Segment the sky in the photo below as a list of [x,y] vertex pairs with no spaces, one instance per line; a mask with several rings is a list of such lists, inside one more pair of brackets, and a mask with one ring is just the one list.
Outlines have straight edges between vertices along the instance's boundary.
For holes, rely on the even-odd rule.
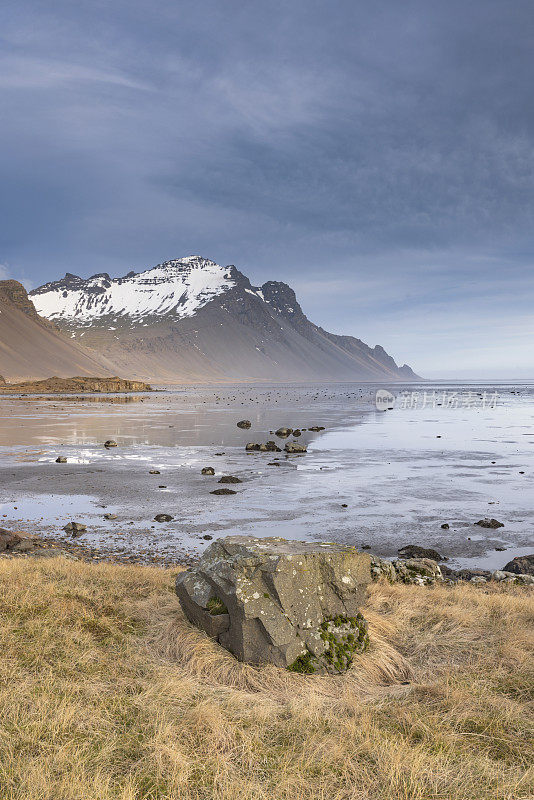
[[142,270],[168,259],[197,254],[237,267],[256,284],[282,279],[294,288],[307,316],[332,332],[355,335],[372,345],[379,343],[401,363],[407,362],[424,377],[534,378],[534,7],[531,0],[284,0],[76,0],[3,0],[0,10],[0,276],[16,278],[32,288],[71,272],[85,277],[104,270],[114,276]]

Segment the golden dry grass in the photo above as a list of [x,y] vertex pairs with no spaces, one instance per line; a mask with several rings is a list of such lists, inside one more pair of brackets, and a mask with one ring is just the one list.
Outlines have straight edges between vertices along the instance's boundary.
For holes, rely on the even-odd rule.
[[270,668],[257,669],[242,665],[185,622],[172,590],[174,570],[51,560],[0,560],[0,800],[21,800],[285,800],[517,800],[534,796],[532,764],[532,594],[526,589],[497,587],[484,590],[467,585],[433,588],[373,585],[367,610],[373,646],[344,678],[313,678]]

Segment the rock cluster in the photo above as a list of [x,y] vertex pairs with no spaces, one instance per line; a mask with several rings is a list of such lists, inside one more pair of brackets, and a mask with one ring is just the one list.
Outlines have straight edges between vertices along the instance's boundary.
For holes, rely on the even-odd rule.
[[246,451],[271,452],[282,452],[281,448],[278,447],[274,441],[268,441],[265,443],[247,443],[245,447]]
[[444,579],[440,568],[436,561],[428,558],[421,558],[399,559],[391,561],[371,555],[371,572],[374,580],[384,577],[391,582],[399,582],[411,584],[427,585]]
[[[500,582],[504,581],[521,585],[534,585],[534,574],[521,573],[507,570],[512,562],[505,566],[504,570],[487,570],[471,568],[467,569],[453,570],[444,566],[440,567],[435,560],[424,558],[396,559],[392,561],[371,554],[371,572],[374,581],[384,577],[390,582],[400,582],[408,584],[428,585],[444,581],[452,582],[463,580],[482,584],[491,580]],[[527,556],[521,558],[530,558],[534,561],[534,556]]]
[[262,538],[230,536],[211,543],[196,567],[177,575],[176,591],[187,618],[242,661],[254,664],[270,664],[300,672],[322,674],[339,674],[349,667],[355,654],[363,652],[368,645],[367,625],[359,610],[365,595],[365,588],[371,579],[371,558],[351,547],[330,543],[311,543],[291,541],[276,537]]

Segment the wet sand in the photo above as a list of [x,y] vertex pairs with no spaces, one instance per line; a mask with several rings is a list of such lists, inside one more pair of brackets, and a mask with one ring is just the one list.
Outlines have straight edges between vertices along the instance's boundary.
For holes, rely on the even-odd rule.
[[[399,399],[391,411],[377,411],[374,401],[377,386],[350,384],[287,386],[186,387],[148,396],[51,398],[0,398],[0,525],[72,545],[73,540],[61,528],[72,519],[87,524],[87,532],[74,542],[88,548],[95,556],[175,563],[196,557],[214,537],[240,533],[369,545],[376,554],[393,558],[406,543],[432,547],[447,555],[451,567],[499,568],[516,555],[532,552],[534,523],[534,386],[468,386],[424,385],[424,390],[498,393],[497,407],[403,408]],[[268,432],[283,426],[306,428],[322,424],[327,430],[318,433],[304,432],[298,441],[308,445],[308,454],[245,453],[245,443],[276,438]],[[210,494],[224,473],[240,477],[235,496],[216,496]],[[486,516],[498,518],[506,527],[493,531],[473,525]],[[171,523],[154,522],[157,512],[173,515]],[[250,431],[235,427],[240,418],[253,422]],[[203,466],[214,466],[215,478],[200,475]],[[108,450],[102,446],[106,439],[115,439],[119,447]],[[67,457],[67,464],[55,464],[58,455]],[[116,514],[117,520],[104,520],[105,513]],[[415,387],[394,387],[396,392]]]

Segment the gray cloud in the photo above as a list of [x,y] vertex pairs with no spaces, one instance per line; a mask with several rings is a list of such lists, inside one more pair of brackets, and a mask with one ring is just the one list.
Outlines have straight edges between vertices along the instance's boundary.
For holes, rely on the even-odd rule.
[[[500,343],[505,340],[517,351],[517,372],[533,375],[531,327],[527,325],[532,299],[534,176],[534,110],[531,100],[533,15],[530,0],[437,3],[426,0],[321,3],[299,0],[289,3],[126,1],[81,3],[20,0],[4,3],[0,12],[0,100],[4,114],[0,134],[0,166],[3,190],[0,205],[0,260],[36,284],[70,271],[88,274],[105,269],[114,275],[195,251],[242,268],[253,280],[286,279],[298,289],[310,317],[327,327],[379,342],[422,371],[453,371],[459,362],[497,374],[511,363]],[[450,342],[462,343],[458,330],[470,331],[471,346],[456,353]],[[525,318],[526,337],[517,334],[518,307]]]

